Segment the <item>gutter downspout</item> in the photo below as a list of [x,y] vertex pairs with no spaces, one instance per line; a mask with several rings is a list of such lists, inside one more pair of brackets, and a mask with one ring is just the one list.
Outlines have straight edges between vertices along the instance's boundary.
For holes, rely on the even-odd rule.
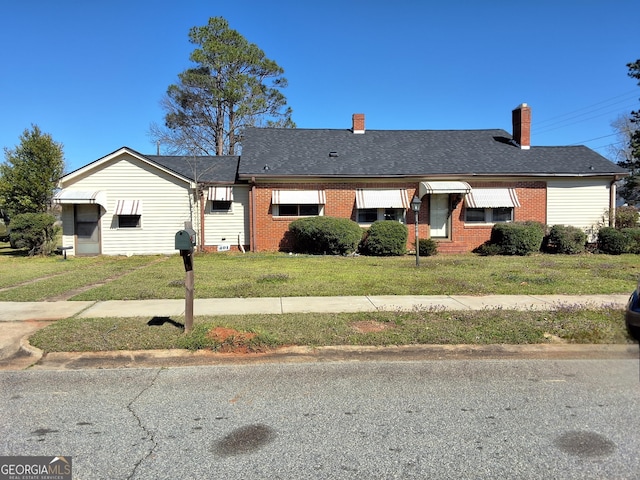
[[256,227],[256,188],[255,177],[251,177],[250,181],[251,185],[250,218],[250,240],[251,238],[250,251],[253,252],[257,252]]
[[206,203],[205,202],[203,192],[201,189],[198,189],[198,192],[200,200],[200,237],[201,241],[200,242],[200,252],[204,252],[205,240],[205,211],[204,213]]
[[610,196],[609,219],[609,226],[615,228],[616,224],[616,208],[617,188],[615,176],[610,185]]

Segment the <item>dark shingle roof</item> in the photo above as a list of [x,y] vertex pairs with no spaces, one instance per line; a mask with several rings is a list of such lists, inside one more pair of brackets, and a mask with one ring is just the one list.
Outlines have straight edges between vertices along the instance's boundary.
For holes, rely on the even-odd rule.
[[207,183],[218,183],[231,184],[235,182],[237,174],[239,160],[239,156],[201,156],[197,157],[187,156],[167,156],[145,155],[145,158],[189,179]]
[[363,134],[355,134],[350,130],[251,128],[245,132],[239,175],[244,178],[261,175],[280,176],[392,177],[397,176],[456,175],[588,175],[625,174],[625,170],[585,146],[555,147],[532,147],[528,150],[522,150],[511,142],[511,136],[502,129],[476,130],[368,130]]

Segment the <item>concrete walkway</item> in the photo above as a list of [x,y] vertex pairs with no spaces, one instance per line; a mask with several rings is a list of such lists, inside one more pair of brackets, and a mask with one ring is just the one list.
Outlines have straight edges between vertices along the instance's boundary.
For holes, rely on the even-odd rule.
[[[575,305],[596,306],[611,305],[622,308],[628,300],[628,295],[523,295],[494,295],[484,296],[445,295],[441,296],[362,296],[340,297],[287,297],[196,299],[194,303],[194,316],[225,315],[307,313],[331,313],[388,310],[436,309],[451,310],[478,310],[499,308],[521,310],[542,310]],[[8,322],[30,320],[49,321],[76,316],[80,318],[183,316],[185,309],[185,300],[150,300],[71,301],[49,302],[0,302],[0,322]]]
[[[198,299],[194,300],[194,316],[262,314],[362,312],[383,310],[387,311],[428,310],[478,310],[499,308],[509,310],[547,310],[565,306],[611,306],[622,309],[628,300],[628,295],[494,295],[486,296],[445,295],[441,296],[363,296],[341,297],[288,297],[254,298]],[[32,333],[56,320],[73,317],[82,318],[135,317],[180,317],[184,315],[185,300],[159,300],[27,302],[0,302],[0,370],[27,368],[40,360],[42,352],[30,346],[27,339]],[[104,355],[122,358],[122,352],[112,355],[103,351],[100,355],[83,354],[67,355],[64,364],[71,358],[90,357],[105,365]],[[157,354],[146,353],[139,355],[158,364]],[[163,354],[163,358],[176,358],[176,352]],[[52,357],[60,357],[66,354],[51,354]],[[191,354],[186,357],[202,358]],[[629,346],[621,346],[626,351]]]

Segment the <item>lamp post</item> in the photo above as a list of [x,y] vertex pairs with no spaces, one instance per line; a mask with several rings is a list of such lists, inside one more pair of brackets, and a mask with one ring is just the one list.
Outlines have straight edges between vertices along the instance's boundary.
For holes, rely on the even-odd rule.
[[414,213],[415,223],[415,236],[416,258],[416,267],[420,266],[419,265],[419,235],[418,230],[419,220],[418,215],[419,217],[419,212],[421,205],[421,201],[416,194],[414,197],[411,202],[411,207]]

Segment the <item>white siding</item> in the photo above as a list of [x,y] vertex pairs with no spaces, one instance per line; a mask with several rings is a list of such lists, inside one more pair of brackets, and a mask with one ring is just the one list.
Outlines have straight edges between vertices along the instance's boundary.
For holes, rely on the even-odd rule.
[[547,225],[569,225],[581,228],[590,236],[592,240],[599,227],[608,223],[606,213],[610,206],[610,182],[605,179],[573,179],[569,180],[550,180],[547,184]]
[[204,221],[205,227],[205,244],[208,246],[226,244],[237,247],[239,242],[243,245],[248,245],[249,217],[249,187],[234,185],[233,190],[234,199],[229,213],[221,212],[211,212],[211,203],[207,202]]
[[[125,153],[108,162],[99,169],[71,182],[65,183],[62,187],[80,190],[101,190],[107,192],[107,212],[102,215],[100,223],[102,247],[101,252],[107,255],[163,254],[175,254],[174,241],[176,232],[184,227],[184,222],[195,220],[198,214],[194,209],[192,218],[192,200],[187,182],[179,179]],[[141,200],[143,207],[140,228],[118,228],[118,219],[114,212],[117,201],[123,199]],[[73,245],[72,227],[68,227],[68,220],[73,225],[72,214],[73,206],[63,208],[64,235],[63,239],[64,245]]]

